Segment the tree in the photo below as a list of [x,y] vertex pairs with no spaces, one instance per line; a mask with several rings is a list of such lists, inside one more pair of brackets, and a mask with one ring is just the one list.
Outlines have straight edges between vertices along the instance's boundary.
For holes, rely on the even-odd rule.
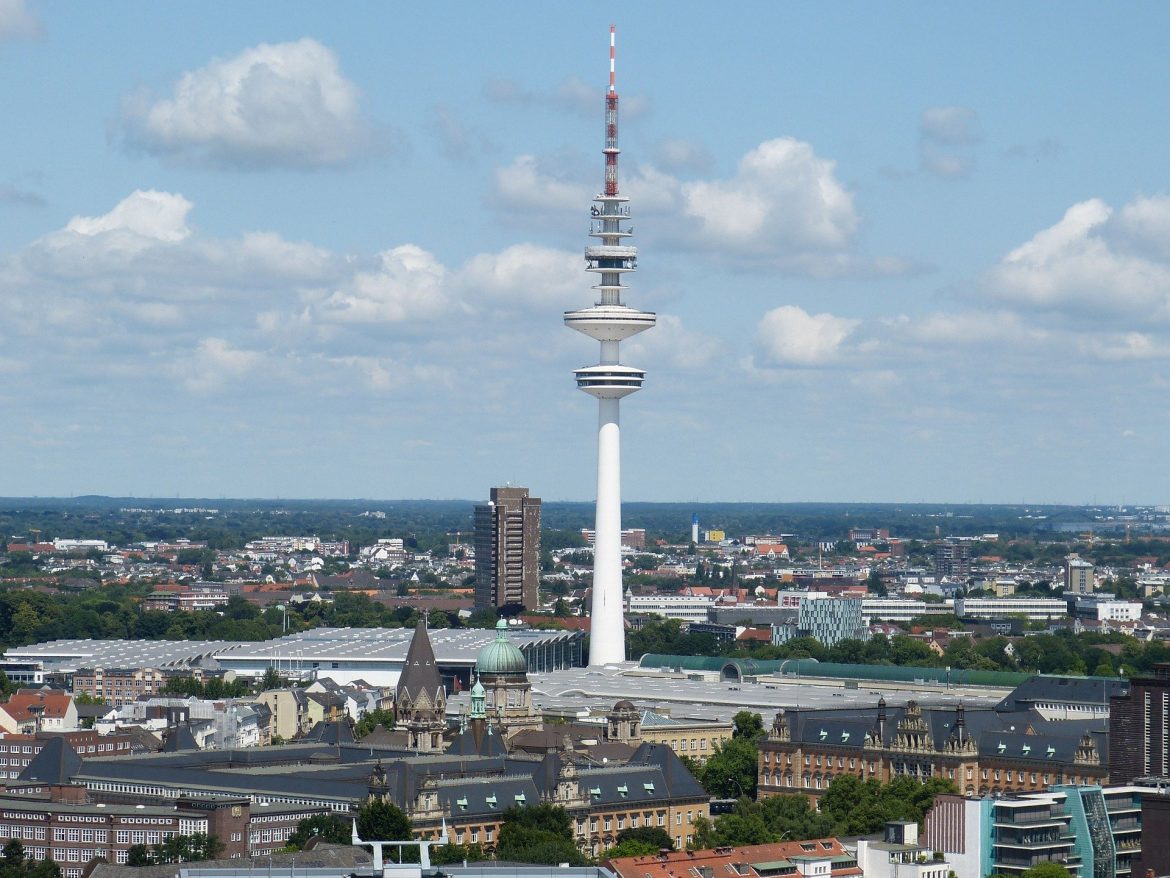
[[353,731],[355,739],[359,740],[369,734],[379,724],[388,729],[393,728],[395,723],[395,714],[393,710],[378,708],[367,712],[355,725]]
[[698,780],[710,795],[721,798],[755,797],[758,768],[756,743],[742,737],[734,737],[716,746],[714,753],[707,761]]
[[614,859],[625,857],[646,856],[659,853],[659,848],[648,842],[636,839],[631,839],[624,841],[620,841],[612,847],[603,851],[600,857],[601,860]]
[[25,852],[21,841],[17,839],[10,839],[4,846],[2,850],[5,869],[10,866],[19,867],[25,862]]
[[733,718],[734,728],[733,737],[746,740],[754,744],[764,737],[765,732],[761,715],[747,710],[743,710],[736,713]]
[[496,858],[503,860],[551,865],[567,862],[573,865],[584,865],[586,861],[574,842],[570,820],[564,808],[546,803],[532,806],[512,806],[504,813],[496,850]]
[[1043,862],[1021,872],[1020,878],[1069,878],[1070,874],[1067,868],[1060,864],[1055,862]]
[[619,844],[627,841],[644,843],[652,845],[654,854],[663,849],[674,850],[674,841],[667,831],[661,827],[653,826],[642,826],[644,827],[629,828],[619,831],[617,838]]
[[283,682],[277,670],[273,667],[269,667],[265,671],[260,683],[260,691],[267,691],[282,688]]
[[413,835],[410,819],[403,811],[391,803],[380,800],[373,800],[361,806],[356,817],[359,836],[366,841],[381,841],[410,840]]
[[325,842],[339,844],[347,844],[351,842],[352,830],[351,824],[336,814],[317,814],[299,821],[293,834],[289,836],[287,847],[296,850],[302,850],[311,838],[317,838]]

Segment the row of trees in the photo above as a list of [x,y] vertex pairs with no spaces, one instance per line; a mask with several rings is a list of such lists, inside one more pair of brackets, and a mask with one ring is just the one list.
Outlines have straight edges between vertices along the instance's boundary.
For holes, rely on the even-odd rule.
[[[563,807],[543,803],[532,806],[514,806],[504,812],[495,852],[496,859],[522,863],[584,865],[589,861],[578,849],[574,840],[570,818]],[[411,822],[402,810],[387,802],[373,801],[361,806],[355,817],[359,836],[366,840],[408,840],[413,837]],[[301,820],[288,842],[288,849],[301,850],[314,838],[323,842],[347,844],[351,841],[352,827],[350,820],[334,814],[315,816]],[[632,856],[656,853],[662,848],[673,849],[673,844],[666,831],[656,826],[625,830],[619,834],[617,845],[604,853],[603,857]],[[487,859],[481,845],[449,843],[431,848],[431,863],[442,864]],[[416,861],[417,849],[403,848],[404,861]],[[34,878],[56,878],[56,876],[34,876]]]
[[[148,585],[111,585],[75,594],[48,595],[28,589],[0,588],[0,649],[61,638],[151,640],[211,639],[255,641],[280,637],[287,620],[288,631],[299,631],[322,625],[337,627],[413,627],[420,617],[417,610],[407,607],[390,608],[361,593],[336,592],[332,603],[311,603],[285,610],[273,607],[263,610],[240,595],[233,595],[219,611],[173,612],[141,610],[140,603],[150,590]],[[479,612],[465,623],[454,613],[431,611],[428,620],[429,627],[490,627],[496,620],[494,612]]]
[[1157,663],[1170,661],[1170,645],[1159,641],[1145,642],[1121,633],[1081,633],[1065,630],[1055,633],[1033,633],[1025,637],[953,638],[941,656],[920,639],[900,634],[889,637],[879,634],[866,641],[848,639],[828,648],[813,638],[796,638],[784,644],[720,644],[712,635],[684,633],[678,620],[663,620],[650,623],[627,634],[627,654],[634,660],[646,653],[719,656],[773,660],[792,658],[812,658],[822,662],[1030,672],[1106,676],[1132,675],[1148,671]]
[[739,799],[733,811],[696,824],[695,847],[705,848],[726,845],[762,844],[786,839],[797,840],[832,836],[863,835],[879,832],[891,820],[921,821],[937,794],[958,792],[953,783],[946,779],[933,778],[923,784],[909,777],[894,778],[888,785],[843,774],[834,779],[821,799],[819,810],[813,808],[806,796],[800,794],[773,796],[756,802],[746,796]]

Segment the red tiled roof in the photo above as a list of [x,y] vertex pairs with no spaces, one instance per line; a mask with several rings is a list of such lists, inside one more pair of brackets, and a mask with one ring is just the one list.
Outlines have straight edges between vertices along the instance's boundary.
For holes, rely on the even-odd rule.
[[[753,864],[774,864],[778,861],[801,857],[844,857],[846,853],[840,841],[836,837],[816,840],[783,842],[770,844],[717,848],[713,850],[679,851],[656,855],[617,858],[603,862],[621,878],[675,878],[689,874],[701,874],[704,867],[712,869],[715,875],[745,874],[735,869],[736,864],[747,865],[749,878],[760,878]],[[833,866],[831,873],[834,878],[862,875],[861,868],[840,863]]]
[[4,706],[5,711],[17,722],[29,721],[35,718],[30,708],[36,706],[44,708],[40,715],[44,718],[64,718],[72,701],[72,695],[68,693],[23,689],[15,693]]

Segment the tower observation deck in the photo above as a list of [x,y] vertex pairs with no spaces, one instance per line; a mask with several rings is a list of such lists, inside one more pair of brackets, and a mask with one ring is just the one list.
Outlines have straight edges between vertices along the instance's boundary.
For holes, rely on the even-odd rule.
[[618,192],[618,96],[615,83],[615,27],[610,28],[610,78],[605,100],[604,190],[594,198],[590,235],[597,242],[585,247],[586,270],[598,276],[594,306],[564,313],[564,324],[600,342],[599,363],[574,370],[578,388],[599,400],[597,496],[589,665],[601,665],[624,661],[623,589],[621,576],[620,399],[642,388],[645,370],[620,363],[620,342],[655,326],[656,314],[628,307],[623,300],[623,277],[637,268],[637,249],[626,241],[633,233],[622,225],[630,219],[629,199]]

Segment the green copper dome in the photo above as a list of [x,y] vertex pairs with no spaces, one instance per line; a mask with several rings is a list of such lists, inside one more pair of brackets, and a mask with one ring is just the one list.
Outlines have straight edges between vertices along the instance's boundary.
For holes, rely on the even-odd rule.
[[519,676],[526,675],[528,667],[526,658],[520,650],[507,639],[507,621],[502,619],[497,624],[497,638],[478,653],[476,663],[478,674],[482,676],[505,675]]

